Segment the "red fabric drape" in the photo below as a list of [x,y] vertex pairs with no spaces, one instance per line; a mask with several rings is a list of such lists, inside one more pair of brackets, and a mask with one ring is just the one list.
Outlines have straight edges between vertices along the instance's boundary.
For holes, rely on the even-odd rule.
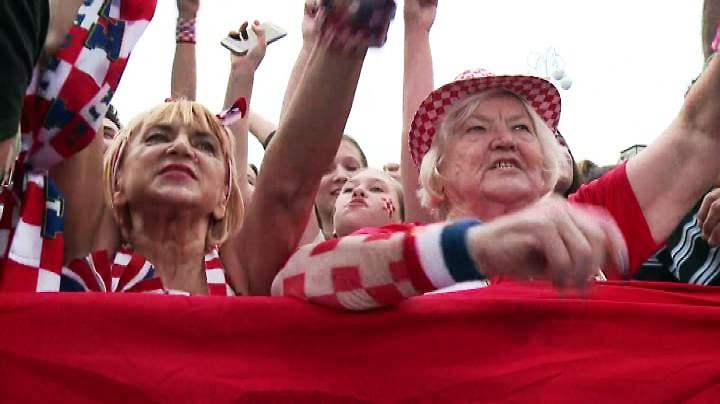
[[480,290],[414,298],[396,308],[366,313],[350,313],[333,311],[286,298],[246,298],[84,294],[0,294],[0,396],[4,402],[42,400],[84,402],[171,401],[189,402],[266,401],[280,402],[445,401],[652,402],[688,400],[717,402],[720,396],[720,289],[666,284],[609,282],[595,287],[586,298],[563,296],[546,286],[503,283]]

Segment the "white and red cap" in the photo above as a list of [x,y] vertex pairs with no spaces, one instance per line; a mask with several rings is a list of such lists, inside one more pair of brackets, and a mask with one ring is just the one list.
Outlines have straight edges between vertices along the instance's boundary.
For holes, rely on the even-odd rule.
[[422,102],[414,117],[409,134],[409,145],[412,158],[418,169],[424,156],[430,148],[436,132],[438,122],[452,105],[462,99],[493,89],[504,89],[523,97],[534,109],[555,134],[560,117],[561,99],[558,89],[549,81],[539,77],[518,75],[496,76],[484,69],[463,71],[454,81],[435,90]]

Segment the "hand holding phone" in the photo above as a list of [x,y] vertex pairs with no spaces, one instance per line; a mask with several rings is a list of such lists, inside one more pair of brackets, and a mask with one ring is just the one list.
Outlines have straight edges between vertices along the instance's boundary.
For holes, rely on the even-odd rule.
[[[221,44],[230,51],[238,55],[244,55],[246,54],[257,45],[257,36],[253,30],[245,28],[238,32],[233,31],[226,37],[221,40]],[[259,25],[265,30],[266,43],[269,44],[274,42],[286,36],[287,32],[275,24],[268,22],[264,22]]]

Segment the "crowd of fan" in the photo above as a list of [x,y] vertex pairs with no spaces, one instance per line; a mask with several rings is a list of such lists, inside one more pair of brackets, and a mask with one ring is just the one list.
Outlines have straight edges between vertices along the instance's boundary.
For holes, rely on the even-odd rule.
[[[103,1],[56,0],[49,4],[26,0],[0,5],[3,60],[0,129],[0,161],[4,161],[2,200],[3,265],[0,269],[0,290],[128,292],[204,295],[287,295],[326,305],[358,310],[393,304],[415,295],[457,286],[484,287],[503,281],[550,282],[558,288],[583,291],[594,281],[631,278],[713,285],[720,281],[720,207],[718,185],[720,145],[720,61],[712,58],[717,17],[706,4],[703,15],[706,68],[688,92],[682,109],[660,138],[631,160],[602,168],[589,161],[576,162],[560,131],[560,92],[548,81],[539,77],[495,75],[483,69],[467,70],[445,86],[434,88],[429,38],[438,5],[437,0],[405,0],[401,14],[405,25],[402,155],[382,168],[371,168],[359,143],[343,132],[368,47],[382,45],[395,12],[394,0],[306,0],[302,26],[303,43],[285,92],[279,123],[272,123],[252,110],[252,85],[267,48],[264,29],[256,22],[242,25],[229,36],[239,43],[256,34],[259,43],[245,54],[232,54],[223,114],[215,114],[195,100],[195,26],[200,0],[179,0],[171,98],[122,125],[110,101],[140,28],[119,33],[113,40],[93,40],[97,34],[110,36],[118,20],[126,27],[144,23],[140,15],[152,16],[154,3],[141,0]],[[249,133],[266,148],[261,170],[246,161]],[[92,92],[83,86],[88,76],[99,85]],[[59,74],[66,64],[72,73]]]

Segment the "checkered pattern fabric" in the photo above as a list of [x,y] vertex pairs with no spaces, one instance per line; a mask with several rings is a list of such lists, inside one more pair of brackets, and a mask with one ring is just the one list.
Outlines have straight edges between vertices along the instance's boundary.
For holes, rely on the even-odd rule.
[[100,128],[106,111],[126,65],[130,52],[152,17],[155,7],[155,0],[85,0],[81,7],[63,45],[44,70],[36,69],[24,100],[21,126],[23,152],[16,165],[13,188],[0,192],[0,246],[3,262],[0,268],[0,291],[59,291],[63,257],[63,198],[46,174],[46,170],[62,160],[80,151],[90,143]]
[[[0,291],[6,292],[55,291],[59,289],[64,246],[62,228],[63,199],[45,175],[29,174],[21,204],[13,204],[10,208],[6,207],[2,221],[2,250],[7,251],[0,280]],[[11,192],[6,190],[3,197],[14,198]],[[19,217],[14,218],[16,212],[19,212]]]
[[24,100],[22,121],[23,147],[29,154],[29,161],[35,170],[45,170],[86,147],[92,140],[100,128],[106,111],[128,61],[130,53],[154,14],[156,0],[85,0],[80,8],[74,24],[70,29],[66,41],[44,70],[37,68]]
[[[84,259],[73,260],[67,266],[62,268],[61,281],[56,291],[111,292],[119,293],[124,292],[133,292],[189,295],[186,291],[168,289],[164,287],[162,281],[157,275],[155,267],[146,259],[128,248],[124,248],[117,252],[112,263],[107,251],[96,251]],[[235,294],[231,287],[219,257],[217,247],[204,256],[204,262],[209,296],[234,296]]]
[[556,132],[560,116],[561,100],[559,91],[553,84],[543,78],[528,76],[496,76],[484,69],[462,72],[455,81],[439,88],[431,93],[421,104],[416,113],[411,125],[409,136],[409,144],[412,158],[418,169],[424,156],[430,148],[437,129],[438,122],[452,105],[462,99],[492,89],[505,89],[517,94],[526,99],[553,132]]
[[467,253],[464,241],[459,244],[447,234],[457,229],[455,224],[437,224],[426,226],[403,224],[374,229],[365,229],[352,235],[302,247],[292,256],[273,281],[272,294],[290,296],[327,306],[350,310],[364,310],[396,304],[408,298],[465,281],[480,279],[481,275],[472,264],[459,263],[452,254],[463,250]]

